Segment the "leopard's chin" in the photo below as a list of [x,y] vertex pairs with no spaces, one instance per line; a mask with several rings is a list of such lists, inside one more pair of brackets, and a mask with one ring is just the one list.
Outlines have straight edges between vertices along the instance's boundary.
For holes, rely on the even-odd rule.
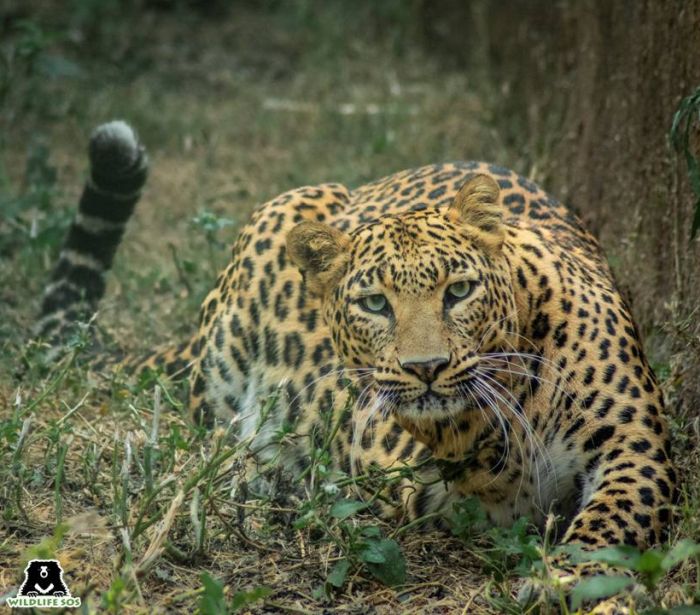
[[462,415],[466,411],[472,410],[477,407],[463,396],[450,397],[437,394],[432,391],[428,391],[409,401],[398,403],[394,412],[396,417],[422,424],[426,421],[437,421],[448,418]]

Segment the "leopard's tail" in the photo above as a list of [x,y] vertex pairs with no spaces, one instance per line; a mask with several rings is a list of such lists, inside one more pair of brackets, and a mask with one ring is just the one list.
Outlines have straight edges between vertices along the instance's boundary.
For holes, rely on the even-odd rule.
[[131,127],[123,121],[114,121],[100,125],[93,133],[89,144],[90,174],[85,185],[76,215],[44,292],[40,315],[34,331],[35,336],[54,348],[60,347],[75,332],[77,323],[89,321],[96,312],[98,303],[105,293],[105,275],[111,268],[114,256],[123,235],[127,223],[134,210],[147,177],[149,159]]

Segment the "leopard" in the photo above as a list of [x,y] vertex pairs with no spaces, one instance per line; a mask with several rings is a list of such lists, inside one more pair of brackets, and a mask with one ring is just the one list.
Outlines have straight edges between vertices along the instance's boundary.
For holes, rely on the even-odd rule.
[[[643,549],[661,542],[670,525],[677,486],[662,391],[646,357],[638,328],[599,243],[573,212],[531,180],[504,167],[484,162],[449,162],[404,170],[351,189],[338,182],[294,188],[256,207],[233,243],[231,258],[201,305],[196,333],[188,340],[123,364],[134,370],[149,368],[189,381],[187,403],[193,419],[210,427],[227,424],[239,439],[250,439],[261,463],[279,463],[302,475],[326,424],[338,429],[330,446],[335,469],[350,477],[369,468],[419,467],[392,490],[388,515],[416,518],[450,510],[460,498],[476,497],[492,525],[508,526],[524,515],[541,527],[553,514],[564,521],[559,543],[591,550],[621,544]],[[56,349],[76,325],[96,312],[113,258],[147,178],[148,155],[130,125],[117,120],[97,128],[90,141],[91,170],[78,210],[44,296],[35,334]],[[292,426],[298,437],[280,440],[276,435]]]

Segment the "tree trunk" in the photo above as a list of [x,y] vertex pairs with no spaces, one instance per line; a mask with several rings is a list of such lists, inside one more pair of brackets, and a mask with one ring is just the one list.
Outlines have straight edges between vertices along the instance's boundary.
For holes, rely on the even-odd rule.
[[[527,169],[553,193],[569,203],[601,240],[623,291],[628,295],[647,342],[650,359],[660,373],[672,369],[666,388],[678,414],[700,415],[700,240],[689,241],[694,202],[683,159],[669,147],[668,134],[678,103],[700,86],[700,0],[566,0],[559,2],[514,0],[506,3],[479,1],[469,4],[455,0],[440,3],[441,12],[426,2],[426,38],[482,78],[495,80],[494,100],[500,100],[494,127],[524,152]],[[697,155],[700,142],[696,129],[694,140]]]

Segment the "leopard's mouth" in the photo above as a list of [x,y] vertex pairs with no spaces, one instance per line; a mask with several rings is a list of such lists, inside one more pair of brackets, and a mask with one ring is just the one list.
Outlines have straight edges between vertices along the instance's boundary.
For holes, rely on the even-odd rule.
[[427,391],[419,396],[412,400],[413,403],[418,403],[434,401],[439,400],[446,400],[451,398],[451,396],[447,396],[436,392],[429,388]]
[[410,386],[397,386],[393,383],[387,384],[375,380],[374,388],[379,397],[386,403],[396,405],[430,403],[444,403],[449,400],[471,402],[475,407],[479,406],[479,396],[471,385],[474,379],[468,378],[456,383],[452,383],[448,386],[430,385],[420,387]]
[[376,386],[376,391],[381,398],[384,406],[393,414],[411,420],[440,419],[461,414],[465,412],[479,408],[479,396],[466,394],[461,386],[447,393],[440,392],[428,387],[421,392],[411,391],[401,391],[387,387]]

